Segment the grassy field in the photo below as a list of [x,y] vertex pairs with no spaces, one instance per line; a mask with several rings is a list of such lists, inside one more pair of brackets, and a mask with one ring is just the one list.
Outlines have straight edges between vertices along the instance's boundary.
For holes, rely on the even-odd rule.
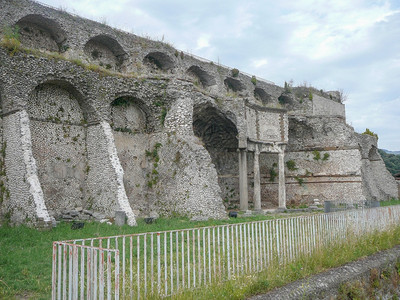
[[[153,224],[146,224],[140,219],[137,227],[124,226],[120,227],[97,223],[86,223],[84,228],[79,230],[71,230],[71,224],[63,223],[49,231],[40,231],[22,226],[18,227],[0,227],[0,299],[24,298],[29,299],[49,299],[51,291],[51,257],[53,241],[62,240],[147,232],[208,226],[285,217],[290,216],[286,214],[259,216],[226,220],[198,222],[192,222],[185,218],[159,219]],[[194,298],[199,299],[208,299],[212,297],[218,299],[242,299],[247,296],[273,288],[303,277],[388,248],[400,243],[400,227],[386,233],[367,236],[351,244],[337,245],[314,255],[310,258],[304,258],[283,268],[277,265],[271,268],[266,272],[240,278],[234,282],[226,282],[221,285],[211,286],[173,297],[180,299]]]
[[267,270],[258,274],[246,276],[238,279],[234,281],[230,281],[181,294],[172,298],[175,299],[245,299],[250,296],[262,293],[284,285],[288,283],[344,264],[375,253],[379,251],[392,248],[400,243],[400,225],[387,232],[370,234],[358,239],[351,240],[344,243],[333,245],[327,249],[315,252],[311,257],[303,257],[284,267],[276,264]]
[[260,215],[246,218],[240,216],[236,219],[222,220],[213,220],[201,222],[194,222],[186,218],[158,219],[154,224],[145,224],[143,220],[138,220],[138,226],[134,227],[124,226],[120,227],[104,224],[87,222],[82,230],[71,230],[71,224],[65,223],[61,223],[55,228],[49,231],[41,231],[23,226],[17,227],[10,227],[6,226],[0,227],[0,299],[11,299],[17,296],[31,297],[34,299],[48,299],[51,292],[51,272],[52,242],[62,240],[127,234],[160,231],[218,225],[232,223],[236,223],[277,218],[287,216],[285,213],[281,215],[276,215],[264,216]]

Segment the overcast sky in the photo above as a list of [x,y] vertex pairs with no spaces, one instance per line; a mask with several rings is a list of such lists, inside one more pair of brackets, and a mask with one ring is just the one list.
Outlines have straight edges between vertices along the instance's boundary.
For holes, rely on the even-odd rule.
[[209,0],[198,1],[182,0],[40,0],[42,2],[97,21],[105,22],[110,25],[136,34],[170,42],[174,47],[272,81],[281,86],[287,81],[294,80],[294,86],[306,82],[319,89],[330,90],[342,89],[348,96],[346,107],[347,122],[354,127],[357,132],[363,132],[367,127],[379,135],[378,147],[393,150],[400,150],[400,0],[383,1],[351,0],[282,0],[248,1],[238,0],[221,1]]

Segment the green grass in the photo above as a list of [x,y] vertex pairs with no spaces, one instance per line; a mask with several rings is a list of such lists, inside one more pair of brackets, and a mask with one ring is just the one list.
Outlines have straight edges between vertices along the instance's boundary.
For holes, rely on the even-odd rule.
[[398,199],[392,198],[392,199],[384,201],[382,201],[380,202],[380,206],[386,206],[395,205],[399,205],[400,203],[400,199]]
[[[16,227],[0,226],[0,299],[13,299],[23,297],[30,299],[49,299],[51,291],[51,267],[52,241],[117,235],[207,226],[235,223],[257,220],[270,219],[289,215],[283,214],[279,216],[258,216],[246,218],[240,217],[229,220],[215,220],[200,222],[191,222],[187,218],[159,219],[153,224],[145,224],[142,220],[138,220],[138,227],[132,227],[127,226],[119,227],[96,223],[86,223],[84,228],[80,230],[71,230],[69,223],[62,223],[50,231],[38,231],[24,226]],[[303,258],[283,268],[278,265],[273,266],[265,272],[250,275],[234,281],[225,282],[191,291],[175,296],[176,299],[186,299],[190,298],[203,299],[215,298],[220,299],[242,299],[250,295],[262,292],[298,279],[376,252],[380,250],[390,248],[399,243],[400,237],[400,227],[387,233],[366,236],[362,239],[340,245],[335,245],[326,250],[318,252],[310,258]]]
[[124,226],[120,227],[97,223],[86,223],[83,229],[75,230],[70,229],[71,224],[65,223],[61,223],[55,228],[49,231],[39,231],[25,226],[13,227],[4,226],[0,227],[0,299],[12,299],[17,296],[22,295],[27,295],[37,299],[48,299],[51,292],[51,273],[52,241],[118,235],[147,232],[162,231],[176,229],[192,228],[225,224],[271,219],[284,216],[265,216],[261,215],[244,218],[239,215],[238,219],[220,220],[212,220],[201,222],[197,222],[191,221],[187,218],[161,218],[152,224],[145,224],[143,220],[139,219],[137,227]]
[[301,279],[344,264],[375,253],[379,251],[392,248],[400,243],[400,226],[399,226],[387,232],[370,234],[358,239],[354,238],[340,244],[336,244],[316,252],[311,257],[303,257],[285,266],[275,264],[265,271],[255,274],[248,275],[231,281],[216,284],[206,287],[189,291],[172,297],[174,299],[245,299],[250,296],[266,292],[275,288],[283,286],[293,281]]

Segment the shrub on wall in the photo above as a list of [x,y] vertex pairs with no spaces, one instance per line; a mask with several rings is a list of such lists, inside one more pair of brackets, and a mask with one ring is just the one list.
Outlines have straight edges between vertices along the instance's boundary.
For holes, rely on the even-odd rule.
[[377,138],[375,139],[378,139],[378,135],[372,131],[367,128],[366,128],[365,132],[361,133],[364,135],[369,135],[375,137]]
[[231,70],[232,77],[238,77],[239,73],[239,70],[236,68],[235,68]]

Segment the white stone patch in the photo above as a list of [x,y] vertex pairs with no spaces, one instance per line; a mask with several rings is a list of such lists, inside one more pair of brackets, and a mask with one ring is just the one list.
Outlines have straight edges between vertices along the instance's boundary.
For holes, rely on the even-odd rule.
[[108,155],[112,166],[115,172],[117,181],[117,202],[122,210],[126,213],[128,221],[128,225],[133,226],[137,226],[135,214],[133,213],[132,209],[129,204],[128,197],[127,199],[126,193],[123,182],[124,172],[119,160],[117,153],[117,149],[116,149],[113,135],[112,130],[110,126],[106,121],[102,121],[100,124],[102,127],[106,138]]
[[36,212],[37,217],[43,218],[45,222],[50,221],[51,219],[48,213],[44,200],[43,192],[37,175],[37,169],[36,162],[33,156],[32,147],[29,116],[27,112],[24,110],[17,113],[20,121],[21,143],[23,154],[24,162],[26,170],[26,179],[29,185],[29,191],[33,198],[35,206]]

